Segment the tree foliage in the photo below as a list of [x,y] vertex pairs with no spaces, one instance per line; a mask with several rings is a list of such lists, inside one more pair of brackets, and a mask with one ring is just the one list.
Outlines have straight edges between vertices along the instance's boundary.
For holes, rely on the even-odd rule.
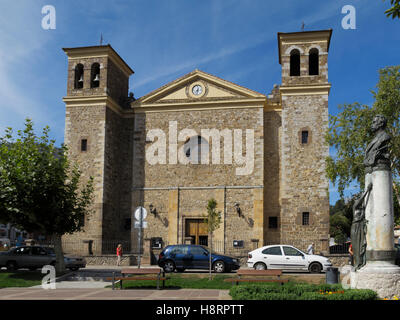
[[370,129],[373,117],[378,114],[384,115],[388,121],[387,129],[392,138],[390,148],[391,160],[391,164],[394,180],[394,189],[397,199],[399,199],[400,145],[399,125],[400,117],[400,66],[390,66],[379,70],[380,77],[375,89],[371,91],[375,100],[373,106],[362,105],[358,103],[346,104],[339,106],[339,113],[330,117],[330,126],[329,131],[326,137],[328,144],[336,149],[336,155],[332,157],[327,157],[327,176],[333,184],[338,186],[338,192],[343,198],[343,192],[353,181],[357,181],[360,185],[362,191],[364,188],[364,181],[365,175],[363,162],[366,145],[370,142],[373,137],[373,133]]
[[385,11],[386,16],[389,17],[390,17],[391,15],[392,19],[397,18],[395,17],[400,18],[400,0],[390,0],[391,4],[392,7],[389,9]]
[[217,204],[216,200],[212,198],[212,199],[208,200],[207,209],[207,216],[204,220],[204,221],[207,225],[208,231],[210,236],[210,240],[209,261],[209,278],[211,281],[211,262],[212,244],[212,240],[213,232],[217,229],[219,228],[221,221],[221,211],[216,211]]
[[42,137],[37,137],[33,130],[33,123],[28,118],[25,123],[25,129],[17,132],[16,139],[11,128],[6,129],[5,136],[0,138],[0,220],[11,223],[29,232],[36,232],[50,236],[54,239],[58,265],[57,270],[63,269],[63,258],[61,244],[61,236],[65,234],[79,231],[83,228],[84,218],[89,212],[93,190],[92,178],[83,186],[80,182],[80,170],[75,166],[71,166],[66,155],[67,149],[64,145],[59,148],[54,147],[55,141],[49,139],[49,127],[44,127]]

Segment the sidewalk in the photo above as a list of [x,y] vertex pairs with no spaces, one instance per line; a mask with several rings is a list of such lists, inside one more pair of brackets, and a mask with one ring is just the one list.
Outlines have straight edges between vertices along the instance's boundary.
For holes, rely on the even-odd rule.
[[50,289],[47,290],[39,288],[6,288],[0,290],[0,300],[231,300],[228,290],[202,289],[170,289],[156,290],[142,289],[134,290],[90,289],[64,289],[66,288],[52,290]]

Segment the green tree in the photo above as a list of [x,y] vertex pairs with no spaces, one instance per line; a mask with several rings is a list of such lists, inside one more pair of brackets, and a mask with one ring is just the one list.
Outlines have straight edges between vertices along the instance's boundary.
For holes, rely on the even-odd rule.
[[336,149],[336,156],[327,158],[327,175],[331,182],[335,185],[337,184],[339,192],[342,198],[344,189],[350,185],[353,181],[357,181],[360,185],[360,189],[364,190],[364,183],[365,175],[363,162],[366,145],[372,140],[373,134],[370,129],[373,117],[378,114],[384,115],[388,119],[387,129],[392,138],[390,149],[391,157],[391,166],[393,174],[393,189],[398,203],[400,199],[399,189],[400,183],[399,177],[400,169],[400,136],[399,132],[400,110],[400,66],[390,66],[379,70],[380,77],[375,89],[371,91],[375,100],[373,106],[371,107],[357,103],[341,105],[339,108],[340,112],[335,116],[330,116],[330,126],[329,131],[326,137],[328,144]]
[[212,269],[211,263],[212,247],[213,249],[212,243],[213,239],[212,239],[214,231],[219,228],[221,221],[221,211],[216,211],[217,204],[216,200],[212,198],[212,199],[208,200],[207,209],[207,217],[203,221],[207,224],[208,232],[210,236],[210,240],[209,261],[209,280],[211,280],[212,279],[211,274],[211,267]]
[[350,235],[351,226],[353,215],[352,211],[352,207],[356,198],[357,198],[359,194],[355,194],[351,199],[345,200],[342,198],[337,201],[334,206],[330,206],[330,235],[334,238],[336,243],[341,243],[345,242]]
[[27,119],[25,123],[25,129],[17,131],[17,138],[13,138],[13,132],[11,128],[6,129],[5,136],[0,138],[0,220],[9,222],[29,232],[37,232],[53,237],[57,261],[56,268],[57,272],[63,271],[65,267],[61,240],[61,236],[68,233],[72,233],[82,230],[85,216],[89,212],[93,190],[92,178],[85,184],[80,183],[80,171],[76,166],[72,166],[66,157],[67,149],[64,145],[57,149],[54,145],[55,141],[49,139],[49,127],[44,128],[42,137],[38,137],[34,134],[32,121]]
[[389,17],[390,17],[391,15],[392,19],[397,18],[395,17],[400,18],[400,0],[390,0],[392,7],[389,9],[385,11],[386,16]]

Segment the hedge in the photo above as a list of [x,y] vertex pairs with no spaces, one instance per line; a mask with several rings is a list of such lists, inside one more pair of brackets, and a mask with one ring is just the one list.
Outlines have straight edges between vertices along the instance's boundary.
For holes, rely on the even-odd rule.
[[234,300],[373,300],[377,299],[377,295],[374,291],[366,289],[350,289],[344,290],[340,284],[330,285],[324,284],[320,285],[291,283],[290,282],[283,285],[277,283],[273,283],[265,285],[245,285],[235,286],[230,289],[230,294]]

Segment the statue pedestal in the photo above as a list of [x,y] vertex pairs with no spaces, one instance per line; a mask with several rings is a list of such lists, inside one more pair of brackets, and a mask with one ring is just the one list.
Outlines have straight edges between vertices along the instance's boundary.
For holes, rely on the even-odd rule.
[[400,297],[400,267],[391,264],[371,263],[365,266],[356,272],[352,271],[350,274],[350,283],[351,288],[362,289],[370,289],[376,292],[380,298],[386,298],[391,299],[395,296]]
[[387,298],[391,299],[395,296],[400,296],[400,268],[394,264],[396,253],[394,249],[394,232],[393,213],[392,190],[392,178],[390,169],[378,168],[366,174],[365,182],[366,188],[371,182],[373,187],[365,208],[365,218],[367,222],[367,232],[366,237],[367,241],[366,256],[366,263],[364,267],[350,274],[351,288],[364,289],[370,289],[376,291],[380,298]]

